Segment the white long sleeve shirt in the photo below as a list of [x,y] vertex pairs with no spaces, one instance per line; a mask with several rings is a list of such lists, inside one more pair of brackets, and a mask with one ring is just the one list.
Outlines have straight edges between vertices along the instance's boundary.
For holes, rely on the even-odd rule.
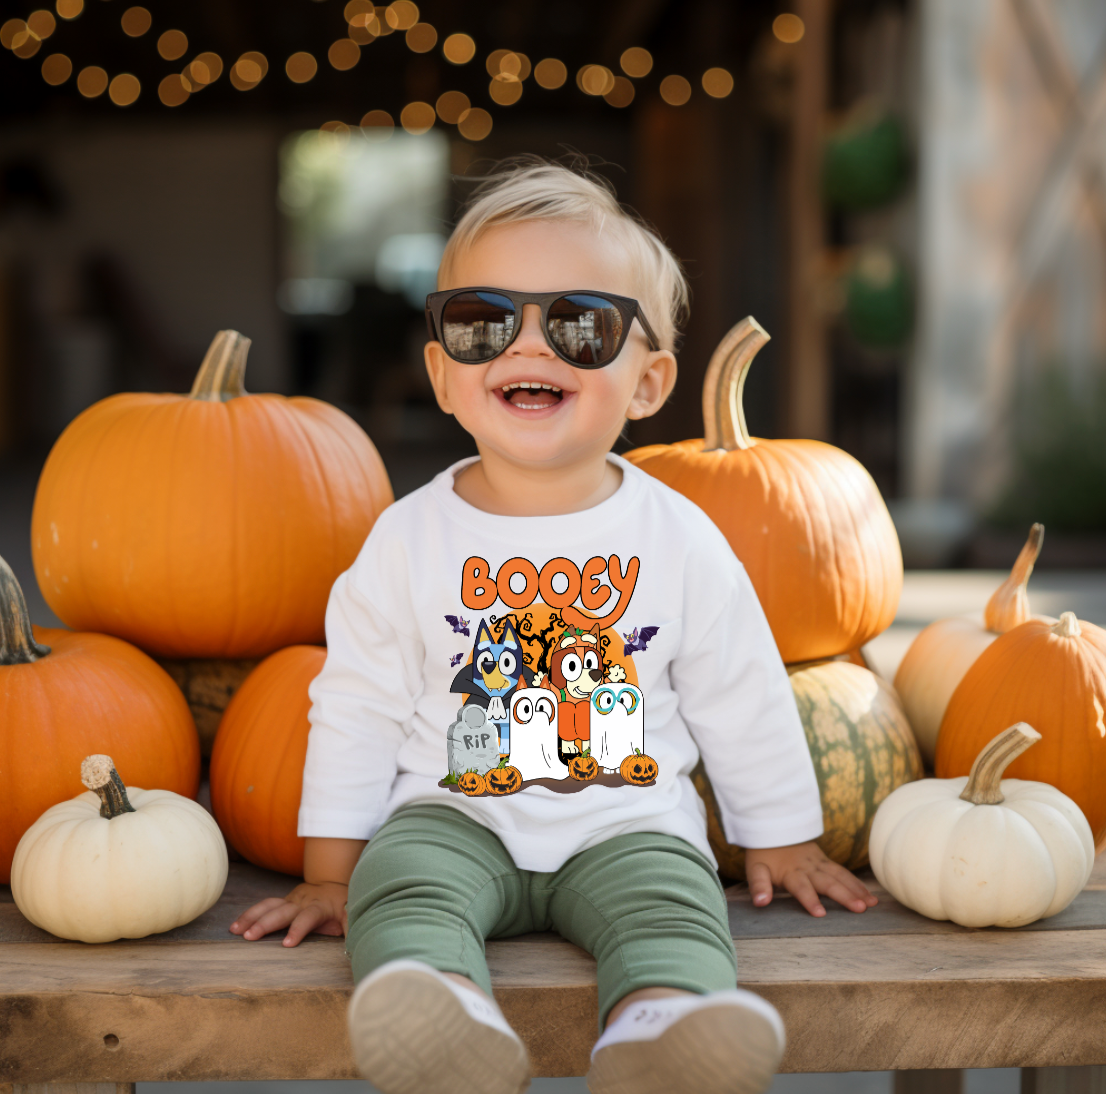
[[[822,833],[822,812],[814,771],[785,669],[750,581],[722,534],[697,505],[613,454],[624,479],[615,494],[592,509],[560,516],[516,517],[488,514],[469,505],[453,491],[454,474],[471,461],[462,461],[382,512],[353,566],[333,586],[325,619],[328,651],[324,669],[311,685],[310,731],[299,819],[300,836],[369,839],[394,811],[411,802],[437,802],[456,809],[496,832],[520,869],[554,871],[573,854],[625,832],[659,832],[681,837],[714,862],[706,837],[705,809],[688,776],[701,755],[711,779],[728,840],[745,847],[783,846],[815,838]],[[506,795],[465,796],[454,779],[468,770],[522,788]],[[600,776],[584,782],[567,775],[572,749],[590,749]],[[641,753],[656,761],[656,777],[646,764],[643,786],[622,777],[621,760]]]

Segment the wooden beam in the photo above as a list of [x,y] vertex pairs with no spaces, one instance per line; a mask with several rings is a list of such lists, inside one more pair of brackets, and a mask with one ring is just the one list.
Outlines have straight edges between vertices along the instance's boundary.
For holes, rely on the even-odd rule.
[[824,117],[827,109],[830,26],[830,0],[797,0],[791,6],[806,26],[803,37],[794,47],[796,56],[791,128],[788,191],[789,242],[788,337],[790,349],[782,416],[786,436],[829,439],[831,386],[825,326],[819,303],[818,278],[824,243],[823,209],[820,184]]

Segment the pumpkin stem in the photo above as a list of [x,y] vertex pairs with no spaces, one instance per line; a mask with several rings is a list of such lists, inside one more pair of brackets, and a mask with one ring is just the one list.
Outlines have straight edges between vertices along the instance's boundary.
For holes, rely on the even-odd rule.
[[4,559],[0,556],[0,666],[32,663],[50,654],[50,648],[35,641],[24,595],[14,573]]
[[220,330],[211,343],[198,372],[189,397],[202,401],[225,402],[247,394],[244,385],[244,377],[247,355],[252,341],[236,331]]
[[1065,638],[1079,637],[1082,633],[1080,623],[1074,612],[1068,611],[1062,613],[1058,623],[1051,628],[1053,634]]
[[1005,800],[999,787],[1005,769],[1021,754],[1042,738],[1041,734],[1025,722],[1020,722],[999,733],[979,752],[972,766],[967,783],[959,798],[974,804],[1000,804]]
[[703,387],[704,451],[722,449],[728,451],[751,448],[755,443],[748,433],[743,410],[743,387],[753,359],[770,337],[751,315],[733,326],[720,342],[710,360]]
[[1013,566],[1010,574],[990,598],[984,613],[984,627],[992,633],[1003,634],[1027,621],[1030,616],[1027,588],[1027,583],[1043,544],[1044,524],[1035,523]]
[[136,812],[129,801],[125,786],[117,772],[110,757],[102,754],[87,756],[81,765],[81,781],[89,789],[95,792],[101,798],[100,816],[109,820],[128,812]]

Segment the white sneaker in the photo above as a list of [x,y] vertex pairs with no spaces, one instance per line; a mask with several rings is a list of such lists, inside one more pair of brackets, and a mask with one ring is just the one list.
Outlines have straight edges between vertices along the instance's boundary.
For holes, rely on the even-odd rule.
[[770,1086],[783,1054],[785,1039],[783,1022],[775,1008],[763,998],[741,988],[693,996],[676,996],[640,1002],[629,1007],[602,1033],[593,1050],[587,1081],[591,1094],[725,1094],[760,1094]]
[[395,960],[380,967],[358,984],[349,1004],[348,1019],[351,1044],[360,1073],[384,1094],[519,1094],[530,1085],[530,1064],[525,1046],[506,1021],[495,1002],[483,994],[460,985],[421,961]]

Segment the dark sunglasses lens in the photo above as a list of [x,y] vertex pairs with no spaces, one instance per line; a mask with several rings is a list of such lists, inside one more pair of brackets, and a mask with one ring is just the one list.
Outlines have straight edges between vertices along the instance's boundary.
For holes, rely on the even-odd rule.
[[622,316],[613,303],[605,298],[588,294],[570,294],[560,298],[550,306],[548,314],[549,336],[558,350],[576,364],[584,366],[597,366],[606,364],[613,359],[621,342],[623,330]]
[[510,299],[498,293],[486,292],[464,292],[451,297],[442,310],[442,337],[445,348],[451,357],[462,362],[486,362],[499,355],[511,341],[515,330],[515,309]]

